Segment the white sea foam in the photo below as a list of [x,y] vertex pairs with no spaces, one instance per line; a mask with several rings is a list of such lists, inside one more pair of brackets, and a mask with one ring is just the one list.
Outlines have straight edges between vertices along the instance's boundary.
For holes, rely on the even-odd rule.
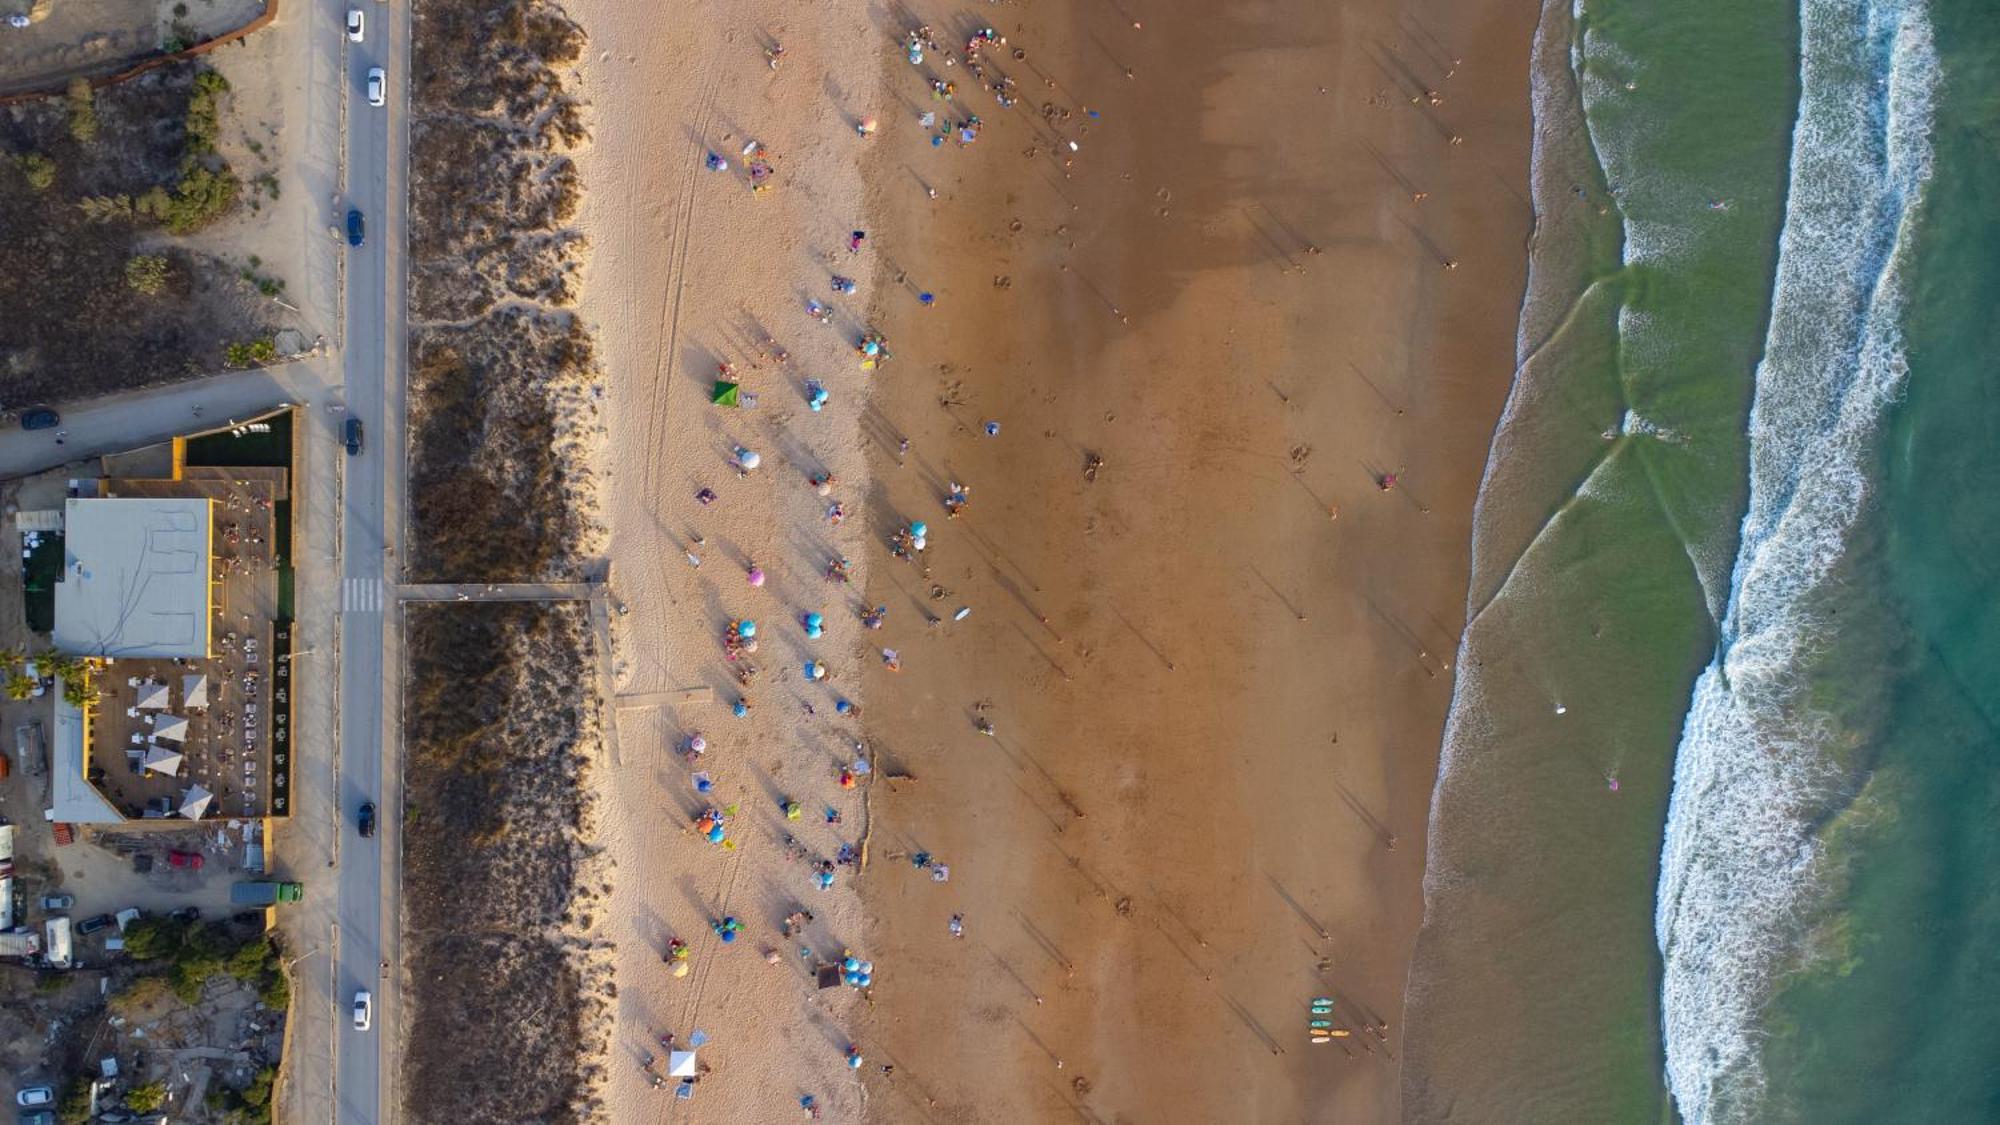
[[1799,953],[1803,915],[1814,907],[1818,844],[1812,828],[1837,779],[1831,750],[1842,733],[1805,698],[1801,672],[1833,625],[1815,598],[1843,553],[1871,486],[1865,472],[1888,406],[1907,377],[1898,324],[1903,304],[1903,263],[1930,170],[1930,133],[1937,64],[1922,0],[1803,0],[1801,95],[1772,313],[1750,421],[1750,494],[1715,660],[1697,682],[1676,761],[1655,920],[1664,966],[1662,1005],[1669,1085],[1683,1118],[1694,1125],[1756,1119],[1763,1091],[1758,1018],[1780,970]]

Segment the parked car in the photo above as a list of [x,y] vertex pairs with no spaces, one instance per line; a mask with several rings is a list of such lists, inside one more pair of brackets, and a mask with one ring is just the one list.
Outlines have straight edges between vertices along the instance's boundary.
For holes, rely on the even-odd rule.
[[381,107],[386,105],[386,71],[380,67],[373,67],[367,72],[366,89],[367,98],[370,106]]
[[204,864],[204,857],[200,853],[177,850],[170,850],[167,857],[171,867],[192,870],[201,870]]
[[43,910],[50,912],[70,910],[74,905],[74,896],[64,893],[55,893],[43,896],[41,904]]
[[357,823],[359,834],[362,838],[371,838],[375,835],[376,819],[376,806],[371,802],[364,802],[359,809]]
[[365,222],[363,214],[359,209],[350,209],[346,218],[347,239],[351,247],[360,247],[364,244],[365,236]]
[[358,456],[362,450],[363,440],[363,425],[359,419],[350,417],[345,423],[345,441],[347,453],[351,456]]
[[171,912],[168,917],[179,922],[190,923],[200,920],[201,912],[198,908],[190,906],[177,909]]
[[75,931],[80,935],[87,935],[107,928],[115,924],[114,916],[102,914],[84,920],[76,924]]
[[47,408],[33,408],[22,413],[20,423],[24,430],[38,430],[54,428],[60,424],[60,415],[54,410]]
[[21,1113],[18,1118],[18,1125],[57,1125],[57,1119],[53,1111],[45,1110],[35,1110]]
[[22,1089],[17,1094],[17,1105],[26,1108],[35,1108],[53,1105],[55,1100],[54,1090],[46,1085]]
[[356,1031],[369,1031],[372,1025],[372,996],[368,990],[359,990],[355,995],[353,1010],[353,1025]]
[[364,12],[359,9],[351,9],[347,12],[346,21],[347,38],[354,42],[362,42],[364,38]]

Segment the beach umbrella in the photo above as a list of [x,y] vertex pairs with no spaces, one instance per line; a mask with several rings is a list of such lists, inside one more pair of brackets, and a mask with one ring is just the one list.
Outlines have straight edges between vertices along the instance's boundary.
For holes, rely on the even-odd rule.
[[735,451],[736,457],[736,463],[745,471],[754,470],[761,465],[761,455],[754,451],[739,446]]
[[706,835],[707,840],[713,844],[720,844],[726,837],[725,829],[718,823],[711,826]]
[[746,639],[755,637],[757,628],[755,621],[751,619],[742,619],[737,626],[739,636]]
[[747,576],[748,584],[753,587],[761,587],[765,581],[765,572],[759,567],[752,566],[749,570]]
[[922,551],[926,549],[927,545],[927,538],[922,535],[916,535],[912,537],[911,546],[914,551]]
[[714,384],[712,396],[712,402],[717,405],[734,407],[739,406],[739,397],[740,385],[734,381],[717,380]]
[[687,742],[688,751],[698,754],[703,753],[709,748],[704,735],[698,734],[691,735]]
[[927,524],[925,521],[917,520],[911,522],[909,529],[912,536],[919,539],[924,538],[927,534]]
[[687,976],[690,967],[688,961],[675,961],[670,969],[671,975],[677,978],[681,978]]
[[844,699],[838,699],[835,706],[836,713],[844,716],[853,713],[854,707],[852,703]]
[[740,699],[733,704],[732,709],[733,715],[738,718],[746,717],[749,712],[748,704]]
[[808,680],[818,680],[824,678],[826,672],[825,667],[814,661],[807,661],[803,666],[803,672]]
[[809,612],[803,615],[802,622],[807,631],[817,631],[823,627],[823,616],[817,612]]
[[713,779],[707,772],[699,772],[692,777],[697,792],[705,794],[712,792],[714,787]]

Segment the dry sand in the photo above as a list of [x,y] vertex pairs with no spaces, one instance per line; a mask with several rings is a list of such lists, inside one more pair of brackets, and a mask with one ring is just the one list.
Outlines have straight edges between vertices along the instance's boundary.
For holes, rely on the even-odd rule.
[[[1526,236],[1527,50],[1534,9],[1490,0],[1411,5],[1043,3],[899,11],[764,3],[641,11],[606,0],[579,0],[594,143],[583,163],[592,254],[581,308],[601,344],[611,398],[606,499],[619,625],[619,761],[598,772],[605,839],[619,867],[606,935],[619,944],[610,1119],[646,1120],[669,1109],[631,1062],[659,1030],[713,1035],[699,1118],[777,1120],[813,1092],[836,1119],[1201,1121],[1394,1118],[1403,978],[1421,910],[1422,830],[1462,613],[1470,509],[1490,427],[1507,387]],[[870,869],[821,895],[776,844],[787,829],[822,855],[864,830],[861,806],[832,783],[852,736],[917,781],[874,784]],[[956,106],[934,102],[894,41],[926,21],[953,52],[986,20],[1009,38],[996,69],[1019,80],[1020,107],[1005,111],[958,65]],[[823,955],[851,945],[879,965],[871,1004],[849,990],[815,993],[776,924],[796,899],[819,915],[807,944]],[[673,743],[700,729],[724,800],[742,802],[730,852],[683,832],[698,803]],[[763,626],[755,713],[733,721],[720,626],[746,614]],[[978,143],[931,148],[915,117],[931,107],[985,118]],[[930,576],[888,556],[882,538],[910,517],[931,522]],[[705,403],[721,360],[739,363],[762,405],[731,413]],[[861,281],[833,331],[802,313],[834,268]],[[896,361],[865,376],[845,349],[864,319],[887,333]],[[753,135],[776,153],[777,189],[751,195],[736,150]],[[1307,999],[1336,995],[1347,1045],[1306,1042]],[[832,470],[853,517],[832,530],[803,477]],[[658,953],[676,933],[697,946],[691,978],[667,979]],[[830,587],[817,573],[829,551],[854,557],[866,587]],[[745,920],[747,939],[724,950],[704,928],[723,909]],[[765,467],[741,481],[723,463],[737,441],[762,451]],[[808,653],[834,662],[836,683],[808,689],[796,669]],[[712,686],[718,702],[664,707],[647,693]],[[823,378],[835,397],[823,414],[802,408],[798,379]],[[971,509],[947,522],[939,500],[949,480],[972,486]],[[827,614],[828,637],[808,644],[792,619],[807,608]],[[951,865],[942,886],[902,858],[923,849]],[[836,691],[866,703],[865,725],[828,715]],[[788,826],[774,810],[782,794],[805,802],[806,820]],[[768,334],[793,358],[749,370]],[[886,628],[864,633],[856,609],[888,605]],[[869,1057],[857,1079],[839,1059],[850,1037]],[[727,176],[699,170],[711,146],[737,165]],[[742,580],[750,557],[772,574],[762,591]],[[898,648],[905,670],[891,677],[872,653]],[[997,737],[975,733],[973,705],[984,702]],[[870,141],[850,131],[861,113],[883,120]],[[784,42],[782,67],[765,66],[766,34]],[[870,249],[848,256],[842,238],[867,228]],[[925,625],[965,604],[965,622]]]

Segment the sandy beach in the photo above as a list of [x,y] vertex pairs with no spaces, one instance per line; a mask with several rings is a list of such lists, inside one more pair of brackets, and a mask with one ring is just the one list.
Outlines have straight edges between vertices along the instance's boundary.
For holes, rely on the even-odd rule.
[[[675,1104],[635,1063],[663,1034],[707,1033],[698,1119],[775,1120],[811,1094],[834,1120],[1385,1120],[1397,1116],[1400,997],[1422,905],[1423,828],[1464,600],[1470,508],[1492,423],[1508,384],[1526,238],[1527,53],[1533,10],[1494,3],[1264,7],[1232,14],[1194,3],[989,5],[907,12],[757,4],[650,12],[579,0],[593,143],[581,161],[590,249],[580,313],[599,341],[610,406],[603,481],[617,619],[617,759],[593,774],[614,889],[603,937],[618,944],[609,1119],[663,1119]],[[849,948],[878,966],[872,990],[815,990],[806,969]],[[720,642],[728,621],[759,622],[758,675],[742,688]],[[988,22],[1006,42],[982,46],[983,82],[1013,78],[1008,108],[966,68],[966,38]],[[866,864],[815,890],[807,863],[865,843]],[[1310,998],[1332,995],[1343,1039],[1316,1046],[1306,1036]],[[933,143],[923,113],[983,119],[975,141]],[[723,848],[688,830],[707,804],[736,807]],[[885,541],[911,519],[930,524],[918,562],[892,558]],[[758,405],[729,411],[708,401],[724,362]],[[895,358],[865,373],[851,348],[872,326]],[[692,943],[691,974],[674,980],[660,959],[670,937]],[[765,145],[773,187],[753,193],[743,148]],[[926,23],[940,45],[913,67],[898,41]],[[802,938],[781,938],[780,920],[801,904],[816,916]],[[836,779],[858,755],[874,769],[854,791]],[[763,454],[746,478],[727,463],[738,446]],[[708,927],[727,914],[745,926],[728,947]],[[676,751],[697,731],[710,747],[692,767]],[[853,559],[851,585],[822,576],[835,556]],[[956,520],[942,506],[953,482],[971,498]],[[826,635],[808,640],[797,618],[821,612]],[[830,392],[824,410],[806,408],[806,379]],[[806,682],[805,660],[831,665],[830,682]]]

